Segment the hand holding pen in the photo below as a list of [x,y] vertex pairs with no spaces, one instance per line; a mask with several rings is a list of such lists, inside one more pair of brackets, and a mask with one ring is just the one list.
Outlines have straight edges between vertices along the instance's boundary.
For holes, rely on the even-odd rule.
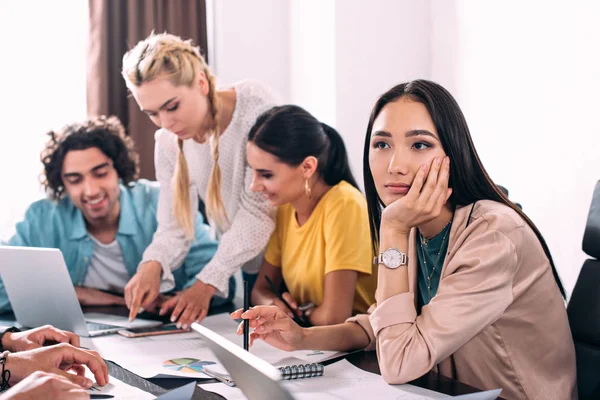
[[275,305],[287,314],[290,318],[294,318],[296,316],[302,316],[298,309],[297,303],[293,299],[289,292],[284,292],[279,294],[281,296],[274,297],[272,303],[269,305]]
[[278,289],[275,286],[269,277],[265,275],[265,278],[272,292],[277,296],[273,301],[273,305],[275,305],[283,311],[299,325],[302,327],[307,327],[311,326],[310,321],[302,315],[303,311],[302,306],[300,308],[288,292],[280,294]]

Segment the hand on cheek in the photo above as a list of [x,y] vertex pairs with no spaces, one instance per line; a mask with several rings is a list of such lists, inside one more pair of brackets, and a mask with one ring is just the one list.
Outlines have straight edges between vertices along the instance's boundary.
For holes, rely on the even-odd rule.
[[427,164],[422,165],[419,169],[408,193],[403,197],[387,206],[382,213],[382,227],[393,229],[400,233],[408,233],[411,228],[430,221],[439,216],[443,207],[452,193],[452,189],[448,188],[450,161],[448,157],[436,157],[432,162],[430,166]]

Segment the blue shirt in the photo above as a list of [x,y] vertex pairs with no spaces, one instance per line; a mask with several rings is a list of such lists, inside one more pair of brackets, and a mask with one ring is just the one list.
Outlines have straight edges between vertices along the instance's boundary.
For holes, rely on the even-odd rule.
[[[82,212],[71,202],[70,197],[66,196],[57,202],[46,199],[33,203],[26,212],[24,220],[17,224],[16,233],[6,244],[12,246],[19,246],[57,248],[62,251],[73,285],[83,286],[94,248],[94,243],[87,231]],[[159,183],[139,179],[137,182],[128,186],[120,185],[120,212],[119,223],[116,239],[121,248],[126,269],[130,278],[135,274],[145,249],[151,242],[158,225],[156,217],[159,193]],[[202,215],[198,212],[195,240],[182,266],[173,272],[175,280],[175,289],[179,290],[190,286],[197,280],[196,276],[213,257],[217,249],[218,243],[210,238],[210,229],[203,221]],[[11,310],[5,288],[0,278],[0,312]]]

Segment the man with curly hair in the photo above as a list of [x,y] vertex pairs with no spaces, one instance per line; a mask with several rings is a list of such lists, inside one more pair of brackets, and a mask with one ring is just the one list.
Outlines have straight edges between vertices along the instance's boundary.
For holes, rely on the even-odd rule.
[[[138,178],[138,158],[132,139],[126,135],[123,126],[116,117],[97,117],[80,124],[67,125],[57,133],[52,132],[41,157],[44,166],[43,183],[49,198],[34,202],[27,211],[24,220],[17,224],[15,235],[8,241],[7,245],[58,248],[62,252],[81,305],[126,305],[122,293],[128,281],[136,272],[145,250],[157,229],[157,207],[160,191],[157,183]],[[195,283],[197,274],[212,258],[219,244],[210,237],[210,230],[198,212],[194,242],[182,266],[175,271],[173,281],[164,280],[159,291],[181,290]],[[11,307],[3,284],[0,279],[0,311],[9,311]],[[233,298],[234,288],[227,299],[215,297],[212,304],[225,302]],[[160,308],[161,315],[170,310]],[[155,304],[157,311],[161,304]]]

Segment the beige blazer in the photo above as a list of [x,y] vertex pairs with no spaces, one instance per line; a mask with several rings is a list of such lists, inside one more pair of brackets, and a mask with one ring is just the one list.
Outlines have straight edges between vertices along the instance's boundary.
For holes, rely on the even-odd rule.
[[507,399],[577,399],[575,352],[564,303],[554,279],[550,265],[534,232],[516,212],[503,204],[487,200],[456,209],[450,235],[448,251],[443,267],[437,295],[416,315],[417,256],[416,229],[412,230],[409,241],[408,266],[409,292],[397,295],[380,304],[368,315],[359,315],[347,320],[359,323],[372,339],[368,349],[376,348],[382,376],[389,383],[398,384],[408,382],[432,370],[481,389],[503,388],[501,396]]

